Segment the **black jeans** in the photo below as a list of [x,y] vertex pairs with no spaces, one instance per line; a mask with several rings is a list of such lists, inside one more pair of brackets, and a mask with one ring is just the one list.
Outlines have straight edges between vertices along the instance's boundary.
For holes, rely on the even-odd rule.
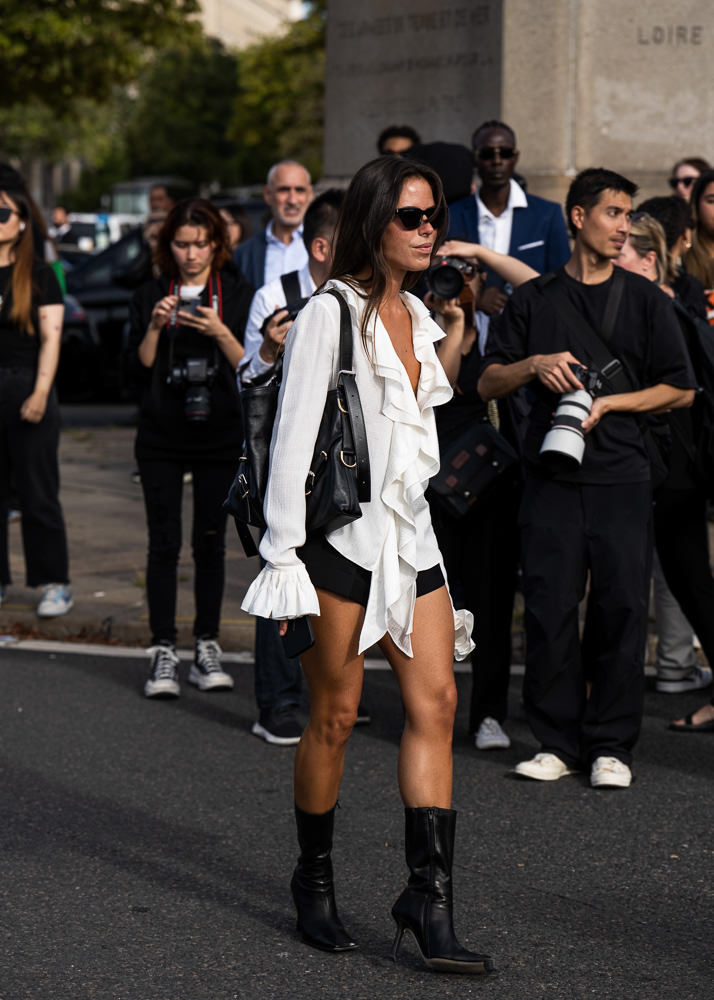
[[234,463],[207,463],[166,460],[138,460],[144,496],[149,534],[147,573],[147,594],[152,643],[176,641],[177,568],[182,538],[181,508],[184,471],[190,467],[193,477],[193,509],[192,550],[195,569],[194,576],[195,619],[193,632],[196,637],[214,638],[218,635],[225,574],[224,569],[226,513],[221,507],[234,476]]
[[655,542],[666,582],[699,639],[708,662],[714,665],[714,578],[711,571],[709,553],[706,493],[701,489],[661,489],[657,491],[654,509]]
[[[599,755],[614,756],[628,765],[640,731],[644,694],[644,662],[652,544],[650,483],[610,485],[579,485],[533,478],[526,481],[521,511],[522,536],[521,555],[523,569],[527,647],[524,702],[531,727],[543,750],[555,754],[568,764],[589,766]],[[579,603],[585,595],[588,576],[590,581],[586,622],[582,642],[579,637]],[[586,678],[592,682],[590,697],[586,697]]]
[[31,587],[68,582],[68,551],[65,524],[59,498],[59,473],[58,454],[60,419],[55,389],[51,390],[44,418],[37,424],[20,419],[20,406],[33,391],[36,373],[31,369],[0,369],[0,585],[11,583],[8,552],[7,517],[10,500],[11,484],[19,500],[22,515],[21,526],[26,568],[26,584]]

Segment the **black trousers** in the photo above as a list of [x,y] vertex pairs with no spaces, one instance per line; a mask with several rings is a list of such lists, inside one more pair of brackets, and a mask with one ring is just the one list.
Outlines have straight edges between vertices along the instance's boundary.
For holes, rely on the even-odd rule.
[[[600,755],[617,757],[628,765],[640,731],[644,694],[644,653],[648,616],[648,600],[651,563],[651,491],[649,483],[594,486],[566,484],[529,477],[526,483],[520,514],[527,646],[524,700],[529,722],[542,750],[553,753],[572,766],[588,766]],[[586,624],[580,641],[578,606],[585,594],[589,574],[589,588]],[[586,697],[586,678],[592,683],[590,698]]]
[[214,638],[218,635],[225,574],[224,569],[226,513],[221,507],[234,476],[234,463],[209,463],[162,460],[138,460],[144,496],[148,528],[147,594],[152,643],[176,641],[177,569],[182,539],[182,492],[184,471],[190,467],[193,477],[193,506],[192,551],[195,569],[194,579],[195,618],[193,632],[196,637]]
[[65,524],[59,498],[59,472],[58,455],[60,418],[55,389],[51,390],[44,418],[37,424],[20,419],[20,406],[33,391],[36,373],[31,369],[0,369],[0,585],[11,583],[8,552],[7,515],[10,502],[11,482],[19,502],[22,514],[21,526],[26,568],[26,585],[32,587],[53,583],[68,583],[68,551]]
[[710,664],[714,664],[714,579],[710,568],[706,493],[700,489],[661,489],[657,491],[654,509],[655,543],[667,584],[701,642],[703,651]]
[[507,717],[511,656],[512,615],[516,588],[519,551],[519,535],[517,517],[521,494],[520,481],[507,472],[474,506],[463,518],[453,518],[431,497],[432,522],[442,555],[455,608],[467,608],[474,616],[474,650],[471,655],[472,679],[469,719],[469,730],[475,732],[484,718],[489,716],[503,723]]

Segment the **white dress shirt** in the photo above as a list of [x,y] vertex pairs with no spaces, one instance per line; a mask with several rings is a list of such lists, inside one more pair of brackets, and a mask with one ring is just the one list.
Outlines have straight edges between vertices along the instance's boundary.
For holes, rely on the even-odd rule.
[[266,242],[266,248],[264,270],[264,283],[268,284],[283,274],[300,269],[307,264],[308,256],[303,239],[303,225],[292,231],[290,242],[287,244],[276,238],[273,232],[273,220],[270,221],[265,230]]
[[[417,394],[379,316],[371,320],[366,351],[359,331],[365,298],[343,282],[330,281],[327,286],[338,288],[348,302],[353,324],[353,363],[367,432],[371,480],[371,501],[362,504],[362,517],[325,536],[337,551],[373,574],[359,645],[361,653],[388,633],[406,655],[412,656],[411,637],[417,573],[442,562],[424,493],[429,480],[439,469],[439,454],[433,406],[449,401],[453,393],[433,346],[444,335],[419,299],[404,292],[401,296],[411,315],[414,352],[421,366]],[[259,548],[266,565],[252,583],[242,604],[243,609],[260,617],[281,619],[320,614],[317,593],[296,550],[306,541],[304,487],[328,391],[337,379],[340,316],[338,304],[331,295],[320,294],[311,299],[288,332],[283,379],[271,445],[270,472],[264,507],[267,528]],[[464,659],[473,647],[470,637],[473,619],[469,611],[454,611],[456,659]]]
[[[256,291],[252,300],[246,327],[244,340],[245,358],[240,367],[241,379],[251,379],[265,371],[271,366],[271,362],[266,362],[259,356],[258,352],[263,342],[262,324],[276,309],[283,308],[286,304],[286,298],[281,279],[279,277]],[[309,270],[309,263],[297,272],[301,297],[307,298],[314,292],[316,287]]]
[[[501,254],[509,254],[510,248],[513,214],[514,208],[527,208],[527,199],[525,193],[518,183],[511,179],[507,206],[501,215],[494,215],[484,204],[477,193],[474,197],[477,199],[478,215],[479,243],[485,247]],[[489,315],[480,311],[475,312],[475,321],[479,336],[479,350],[483,354],[488,333]]]

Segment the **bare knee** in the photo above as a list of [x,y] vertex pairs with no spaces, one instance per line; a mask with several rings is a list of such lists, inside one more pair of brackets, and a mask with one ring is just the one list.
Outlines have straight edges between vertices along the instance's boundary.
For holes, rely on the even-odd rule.
[[425,692],[406,706],[406,715],[407,723],[414,729],[439,735],[450,739],[453,729],[457,705],[457,692],[454,679],[450,678],[440,685],[436,686]]
[[311,712],[308,727],[311,736],[329,752],[338,754],[342,752],[350,736],[355,724],[357,716],[357,705],[344,704],[337,706],[332,706],[326,711]]

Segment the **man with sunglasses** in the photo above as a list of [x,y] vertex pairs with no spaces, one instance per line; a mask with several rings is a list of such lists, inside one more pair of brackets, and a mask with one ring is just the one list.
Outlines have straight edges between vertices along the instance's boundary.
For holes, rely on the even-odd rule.
[[[478,192],[450,205],[450,236],[481,244],[489,249],[516,257],[542,274],[565,264],[570,255],[570,245],[561,208],[558,204],[526,193],[513,178],[519,155],[514,130],[504,123],[490,119],[473,132],[472,142],[474,161],[481,182]],[[479,310],[476,316],[480,347],[484,348],[488,327],[488,317],[499,312],[504,306],[511,289],[496,273],[487,270],[486,285],[480,299]]]

